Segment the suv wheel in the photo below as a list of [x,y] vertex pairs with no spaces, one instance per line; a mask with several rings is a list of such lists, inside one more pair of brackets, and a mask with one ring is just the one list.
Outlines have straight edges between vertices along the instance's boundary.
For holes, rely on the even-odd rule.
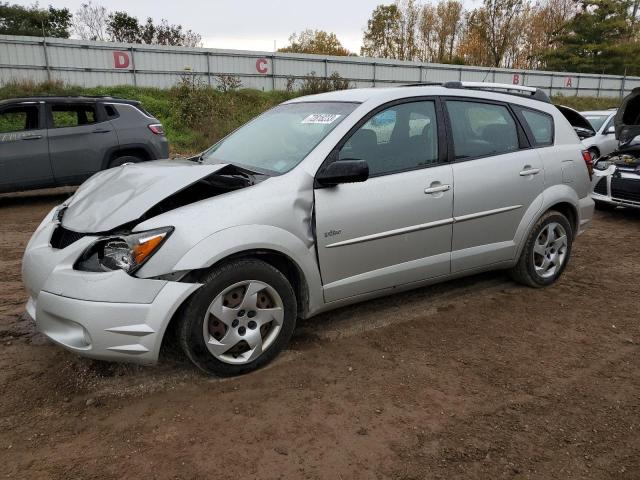
[[295,327],[297,312],[297,305],[294,291],[284,275],[271,265],[256,259],[240,259],[226,264],[210,272],[200,281],[204,284],[187,303],[178,332],[179,341],[185,353],[194,364],[206,373],[226,376],[241,374],[260,368],[275,358],[288,342]]
[[121,156],[114,159],[109,163],[109,167],[107,168],[112,168],[120,166],[126,163],[138,163],[143,161],[143,159],[139,157],[131,155],[124,155],[126,156]]
[[510,272],[513,279],[523,284],[533,287],[543,287],[553,284],[560,276],[566,267],[571,253],[573,233],[570,223],[564,215],[556,211],[549,211],[541,217],[530,232],[518,263]]

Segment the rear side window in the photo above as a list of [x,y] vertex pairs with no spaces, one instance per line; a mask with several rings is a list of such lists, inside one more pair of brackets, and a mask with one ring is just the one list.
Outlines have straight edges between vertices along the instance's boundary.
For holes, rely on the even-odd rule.
[[54,128],[71,127],[92,124],[97,122],[96,109],[94,105],[54,105],[51,106],[52,119]]
[[552,117],[545,113],[526,109],[522,109],[521,112],[531,131],[534,137],[536,146],[545,146],[552,145],[554,137],[553,132],[554,127]]
[[118,113],[114,106],[110,105],[104,105],[105,111],[108,117],[113,118],[117,117],[118,115]]
[[452,129],[455,156],[456,160],[502,154],[518,150],[519,146],[518,130],[514,119],[506,106],[478,102],[451,100],[446,103]]
[[6,133],[30,130],[38,129],[38,107],[34,105],[30,105],[28,106],[20,106],[10,107],[1,111],[0,114],[0,133]]

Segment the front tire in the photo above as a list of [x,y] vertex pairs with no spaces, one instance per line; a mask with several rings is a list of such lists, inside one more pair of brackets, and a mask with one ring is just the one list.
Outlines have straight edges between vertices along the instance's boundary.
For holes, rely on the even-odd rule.
[[562,213],[552,210],[544,214],[536,223],[529,234],[518,262],[510,271],[511,277],[516,281],[525,285],[536,288],[546,287],[556,282],[565,269],[570,257],[573,238],[573,230],[569,221]]
[[189,359],[205,373],[222,376],[238,375],[258,369],[273,360],[288,343],[295,327],[297,312],[297,303],[293,289],[286,277],[278,270],[269,264],[258,259],[239,259],[227,263],[211,271],[200,280],[204,284],[188,301],[178,328],[179,343]]

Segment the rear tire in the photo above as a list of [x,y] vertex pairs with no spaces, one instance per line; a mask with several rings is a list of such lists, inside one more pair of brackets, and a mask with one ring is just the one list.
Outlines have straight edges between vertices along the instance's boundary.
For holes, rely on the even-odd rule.
[[204,373],[221,376],[229,376],[243,374],[260,368],[275,358],[288,343],[295,327],[297,314],[297,303],[293,289],[286,277],[272,265],[257,259],[248,258],[231,261],[211,271],[199,281],[205,284],[188,300],[178,328],[178,341],[188,358]]
[[139,163],[145,160],[137,156],[131,155],[125,155],[116,158],[110,161],[108,168],[112,168],[120,166],[126,163]]
[[595,200],[595,208],[598,210],[608,212],[614,211],[617,207],[616,205],[605,202]]
[[511,277],[516,281],[525,285],[536,288],[546,287],[555,283],[562,274],[570,258],[573,238],[573,230],[567,218],[559,212],[550,210],[541,217],[530,231],[518,262],[509,272]]

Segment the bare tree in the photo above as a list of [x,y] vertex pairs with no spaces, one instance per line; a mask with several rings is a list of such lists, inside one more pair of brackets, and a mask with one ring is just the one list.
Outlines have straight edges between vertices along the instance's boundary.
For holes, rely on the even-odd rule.
[[73,17],[73,31],[80,39],[87,40],[99,40],[104,41],[107,37],[108,13],[105,7],[99,5],[95,5],[90,1],[87,3],[83,3]]

